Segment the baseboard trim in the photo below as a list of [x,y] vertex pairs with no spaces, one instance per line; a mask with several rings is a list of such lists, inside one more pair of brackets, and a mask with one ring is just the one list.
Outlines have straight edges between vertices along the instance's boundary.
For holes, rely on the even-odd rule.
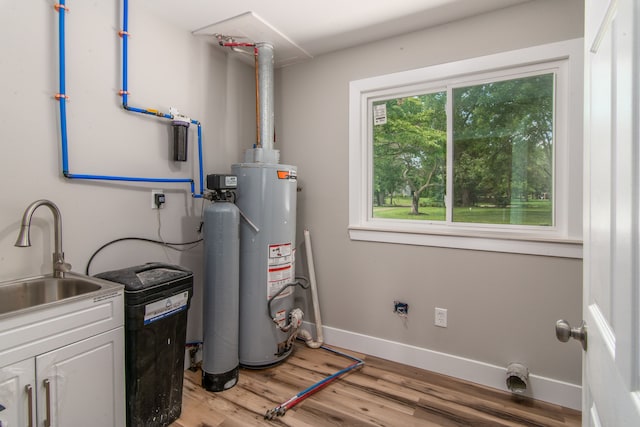
[[[508,391],[506,387],[506,368],[470,359],[392,341],[325,326],[323,328],[324,340],[327,345],[332,345],[431,371],[501,390]],[[528,387],[524,395],[547,402],[578,410],[581,410],[581,386],[560,381],[550,378],[530,374]],[[305,322],[303,327],[313,333],[316,325]]]

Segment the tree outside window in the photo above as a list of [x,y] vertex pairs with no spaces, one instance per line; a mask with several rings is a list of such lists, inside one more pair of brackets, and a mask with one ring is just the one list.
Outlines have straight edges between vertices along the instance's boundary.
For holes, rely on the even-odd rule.
[[446,91],[437,93],[398,98],[374,103],[374,108],[382,104],[386,110],[386,124],[375,125],[373,146],[374,154],[374,198],[376,206],[373,213],[374,217],[445,220],[444,202],[446,166]]
[[[554,99],[555,77],[552,73],[517,78],[449,88],[448,90],[376,101],[372,103],[376,119],[373,124],[373,196],[372,217],[381,218],[494,224],[504,224],[534,226],[553,226]],[[452,117],[452,129],[447,129],[447,94],[452,100],[449,113]],[[451,211],[447,212],[447,176],[452,182],[449,186]],[[453,159],[447,168],[447,158]],[[448,136],[452,144],[447,145]]]

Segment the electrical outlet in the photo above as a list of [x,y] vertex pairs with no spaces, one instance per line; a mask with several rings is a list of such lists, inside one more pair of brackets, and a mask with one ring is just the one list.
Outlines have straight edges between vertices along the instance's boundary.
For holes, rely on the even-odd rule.
[[155,190],[151,190],[151,208],[154,209],[163,208],[165,203],[165,195],[163,190],[153,189]]
[[408,313],[408,303],[406,303],[398,301],[394,301],[394,313],[395,313],[402,317],[407,317]]
[[435,323],[434,321],[435,326],[447,328],[447,309],[441,308],[436,307],[435,310]]

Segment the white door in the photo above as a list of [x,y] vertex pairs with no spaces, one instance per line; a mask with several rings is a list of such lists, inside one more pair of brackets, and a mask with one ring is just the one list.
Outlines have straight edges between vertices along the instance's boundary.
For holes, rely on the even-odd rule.
[[26,360],[22,361],[6,366],[0,368],[0,426],[20,426],[31,427],[35,426],[35,360],[31,358]]
[[37,409],[39,422],[48,421],[44,426],[61,427],[121,427],[125,426],[124,347],[124,331],[120,327],[36,357],[36,376],[39,386]]
[[584,317],[587,326],[588,343],[583,362],[583,425],[610,427],[640,426],[640,262],[639,228],[640,224],[640,142],[639,138],[640,120],[640,57],[639,26],[640,2],[636,0],[587,0],[585,7],[585,88],[585,218],[584,253]]

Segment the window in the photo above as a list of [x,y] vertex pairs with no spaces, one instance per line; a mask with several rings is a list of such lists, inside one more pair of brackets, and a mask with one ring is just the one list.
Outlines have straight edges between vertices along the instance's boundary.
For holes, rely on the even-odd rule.
[[582,89],[582,40],[574,40],[350,82],[350,235],[353,239],[571,257],[581,257]]

